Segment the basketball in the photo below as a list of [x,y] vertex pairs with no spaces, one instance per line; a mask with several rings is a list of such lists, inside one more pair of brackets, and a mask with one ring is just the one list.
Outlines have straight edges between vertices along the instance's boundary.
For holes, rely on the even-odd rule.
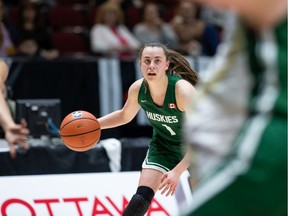
[[96,145],[99,140],[101,135],[101,131],[100,126],[96,117],[92,114],[86,111],[80,111],[75,111],[67,115],[62,121],[60,127],[60,135],[63,143],[70,149],[79,152],[87,151]]

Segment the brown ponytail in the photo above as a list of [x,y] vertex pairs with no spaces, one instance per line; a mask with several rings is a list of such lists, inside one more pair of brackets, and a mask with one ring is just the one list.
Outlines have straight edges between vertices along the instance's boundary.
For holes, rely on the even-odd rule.
[[198,78],[198,73],[191,68],[188,61],[187,61],[183,55],[173,50],[169,49],[164,45],[160,43],[147,43],[140,49],[139,54],[139,58],[141,59],[142,54],[145,47],[158,47],[162,48],[166,57],[170,62],[169,69],[168,67],[167,73],[174,74],[175,74],[181,77],[189,82],[193,85],[197,84],[199,79]]
[[187,61],[185,57],[178,52],[174,51],[175,50],[168,49],[169,59],[170,63],[169,68],[169,73],[171,73],[176,74],[189,82],[193,85],[196,85],[198,82],[198,73],[191,68],[188,61]]

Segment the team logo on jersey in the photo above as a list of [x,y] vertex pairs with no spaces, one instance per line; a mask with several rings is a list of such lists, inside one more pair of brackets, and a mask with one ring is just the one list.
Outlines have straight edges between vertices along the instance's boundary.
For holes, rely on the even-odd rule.
[[177,108],[176,104],[172,103],[169,103],[168,106],[168,108],[172,109],[176,109]]
[[146,116],[147,114],[148,119],[160,122],[167,123],[178,123],[179,121],[177,117],[178,116],[169,116],[158,114],[159,113],[154,113],[146,111]]

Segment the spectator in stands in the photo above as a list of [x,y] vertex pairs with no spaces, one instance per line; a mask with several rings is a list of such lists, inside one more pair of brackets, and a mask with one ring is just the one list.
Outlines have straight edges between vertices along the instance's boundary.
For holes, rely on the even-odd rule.
[[172,20],[171,23],[178,37],[179,41],[179,45],[177,48],[178,51],[185,55],[196,55],[213,56],[219,43],[219,37],[218,32],[215,26],[211,24],[205,23],[204,21],[197,18],[197,11],[196,4],[191,1],[181,1],[178,6],[176,10],[175,15]]
[[0,60],[0,124],[3,129],[5,134],[5,138],[9,144],[11,157],[14,158],[16,155],[15,145],[19,145],[21,148],[28,149],[27,137],[29,133],[29,131],[27,128],[26,121],[24,120],[21,121],[21,124],[16,124],[13,119],[13,118],[6,101],[6,93],[5,80],[7,79],[8,73],[8,67],[6,63],[2,60]]
[[190,165],[189,154],[182,152],[181,144],[182,140],[182,122],[185,117],[185,112],[188,108],[188,99],[196,93],[194,86],[198,81],[198,75],[189,65],[186,59],[180,53],[167,49],[164,45],[157,43],[144,44],[140,52],[139,58],[140,66],[144,78],[137,80],[130,87],[128,93],[128,97],[123,108],[106,115],[98,119],[101,129],[108,129],[126,124],[133,120],[142,106],[154,130],[147,154],[147,156],[143,162],[141,174],[136,194],[135,193],[124,211],[123,216],[142,216],[146,213],[155,194],[159,189],[165,196],[174,195],[180,176]]
[[148,2],[150,3],[145,4],[143,9],[142,16],[142,22],[135,25],[133,31],[135,35],[142,44],[144,44],[150,42],[159,42],[164,44],[168,47],[173,49],[176,48],[178,41],[177,37],[173,29],[170,25],[169,23],[166,23],[161,19],[159,11],[158,5],[152,2]]
[[108,2],[101,5],[97,12],[95,23],[90,32],[91,48],[92,52],[105,55],[112,56],[123,57],[121,58],[130,57],[134,57],[136,52],[139,48],[140,44],[134,35],[128,29],[123,23],[123,13],[120,7],[114,4]]
[[53,59],[59,56],[59,51],[53,48],[50,39],[49,34],[45,26],[42,22],[40,15],[40,8],[36,5],[32,3],[25,3],[20,6],[19,11],[19,18],[18,29],[17,37],[18,35],[17,51],[17,55],[21,56],[30,57],[42,57],[46,59]]
[[15,48],[12,40],[10,34],[9,30],[7,28],[3,22],[4,14],[4,5],[2,1],[0,0],[0,56],[5,57],[14,55],[15,52]]

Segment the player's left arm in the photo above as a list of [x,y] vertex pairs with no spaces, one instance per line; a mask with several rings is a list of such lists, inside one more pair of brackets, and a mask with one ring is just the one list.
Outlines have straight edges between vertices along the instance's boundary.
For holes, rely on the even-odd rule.
[[175,90],[176,96],[176,100],[178,109],[184,112],[187,111],[189,105],[192,98],[196,96],[197,92],[195,88],[192,84],[185,80],[179,80],[176,84]]
[[[175,193],[181,174],[186,170],[187,170],[190,165],[190,155],[189,151],[187,151],[184,156],[182,160],[178,163],[174,169],[162,175],[161,184],[159,190],[162,190],[161,194],[165,194],[166,192],[166,196],[172,195]],[[191,98],[195,97],[197,93],[195,88],[188,82],[184,80],[181,80],[177,82],[176,87],[176,96],[177,106],[181,111],[185,111],[188,109],[188,105],[191,100]]]

